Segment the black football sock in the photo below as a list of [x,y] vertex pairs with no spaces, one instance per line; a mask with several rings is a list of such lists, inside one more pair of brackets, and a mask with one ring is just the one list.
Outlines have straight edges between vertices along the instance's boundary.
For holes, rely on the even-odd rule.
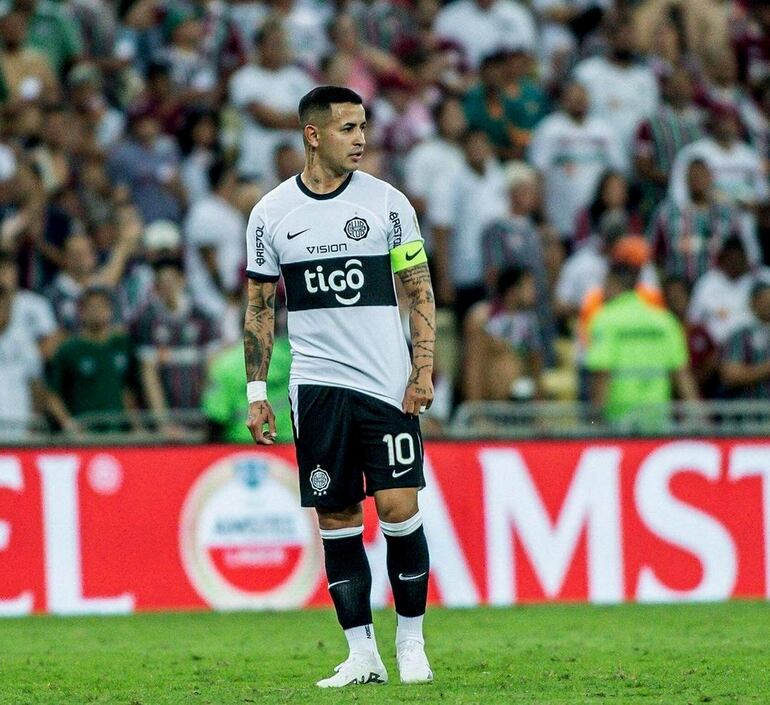
[[422,616],[426,610],[429,570],[429,553],[420,513],[403,522],[395,523],[380,522],[387,544],[387,567],[394,598],[396,612],[401,617],[410,618]]
[[372,624],[372,616],[370,596],[372,583],[371,571],[364,548],[362,536],[363,526],[357,527],[321,531],[325,556],[325,564],[330,594],[334,604],[339,623],[344,630]]

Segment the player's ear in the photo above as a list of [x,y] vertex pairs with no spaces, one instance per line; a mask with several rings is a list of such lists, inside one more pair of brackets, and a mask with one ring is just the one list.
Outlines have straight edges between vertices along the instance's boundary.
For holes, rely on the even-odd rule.
[[317,148],[319,145],[320,138],[319,131],[317,127],[311,124],[307,124],[304,128],[303,132],[306,144],[312,147]]

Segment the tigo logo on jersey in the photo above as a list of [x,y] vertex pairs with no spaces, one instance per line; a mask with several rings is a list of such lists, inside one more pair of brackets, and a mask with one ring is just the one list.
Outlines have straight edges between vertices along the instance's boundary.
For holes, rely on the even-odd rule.
[[250,451],[223,457],[204,472],[190,490],[181,513],[180,546],[183,565],[194,588],[209,605],[217,609],[290,608],[304,605],[314,591],[322,561],[320,542],[311,514],[298,506],[296,474],[290,465],[277,456]]
[[[365,281],[361,261],[357,259],[351,259],[344,263],[345,270],[339,269],[334,270],[327,275],[322,265],[317,265],[315,271],[305,270],[304,275],[307,292],[312,293],[333,291],[338,302],[344,305],[353,305],[359,301],[361,295],[359,291],[364,285]],[[355,295],[347,297],[341,295],[349,290],[356,291]]]
[[369,231],[369,227],[367,221],[360,217],[356,217],[347,221],[345,225],[344,230],[348,238],[357,241],[364,239],[367,235]]

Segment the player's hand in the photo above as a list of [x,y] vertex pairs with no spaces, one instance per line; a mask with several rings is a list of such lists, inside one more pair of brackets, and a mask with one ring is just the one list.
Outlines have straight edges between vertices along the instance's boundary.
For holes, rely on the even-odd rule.
[[434,392],[432,381],[432,372],[427,366],[418,370],[413,370],[410,376],[405,392],[402,404],[402,410],[407,414],[417,416],[423,411],[427,410],[432,404]]
[[268,445],[273,444],[277,433],[274,413],[268,401],[260,401],[250,403],[247,424],[255,443]]

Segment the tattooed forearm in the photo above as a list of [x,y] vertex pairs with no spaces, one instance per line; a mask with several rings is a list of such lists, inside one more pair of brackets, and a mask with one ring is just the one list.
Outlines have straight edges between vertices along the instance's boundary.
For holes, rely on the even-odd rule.
[[248,286],[248,302],[245,316],[244,333],[244,349],[247,377],[247,381],[266,380],[269,365],[273,347],[274,331],[274,308],[276,284],[269,282],[257,282],[249,279]]
[[409,300],[410,331],[412,346],[413,369],[410,379],[416,379],[421,374],[432,372],[435,342],[436,325],[435,320],[435,304],[428,265],[424,263],[399,272],[397,272]]

